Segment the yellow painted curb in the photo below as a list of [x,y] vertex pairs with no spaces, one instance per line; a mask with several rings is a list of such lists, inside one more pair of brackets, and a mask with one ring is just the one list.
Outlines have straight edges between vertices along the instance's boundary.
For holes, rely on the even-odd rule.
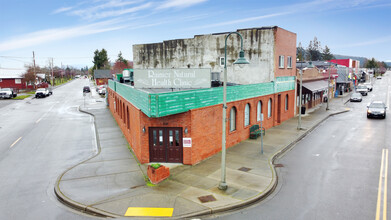
[[124,216],[153,216],[168,217],[172,217],[173,212],[173,208],[155,208],[137,207],[129,207],[126,212]]

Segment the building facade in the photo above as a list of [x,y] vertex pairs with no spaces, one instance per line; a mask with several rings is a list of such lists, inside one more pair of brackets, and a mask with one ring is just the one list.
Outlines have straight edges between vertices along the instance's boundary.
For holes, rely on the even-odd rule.
[[[222,110],[223,88],[219,87],[176,91],[149,89],[137,89],[130,84],[109,81],[108,94],[108,104],[113,115],[137,157],[141,163],[156,162],[168,162],[188,164],[195,164],[219,152],[222,144]],[[228,44],[227,66],[229,66],[228,73],[228,81],[233,84],[227,88],[227,117],[226,126],[227,148],[249,138],[249,130],[252,125],[259,124],[263,114],[263,126],[267,129],[277,125],[294,116],[295,107],[296,63],[296,34],[277,27],[237,30],[243,37],[245,54],[250,63],[247,67],[232,67],[233,59],[238,57],[240,42],[238,37],[230,37]],[[224,68],[220,65],[224,56],[224,40],[228,33],[206,35],[198,35],[191,39],[173,40],[155,44],[133,45],[134,63],[134,69],[175,68],[210,68],[212,72],[222,72]]]
[[22,89],[26,89],[26,83],[23,77],[13,76],[0,76],[0,88],[13,88],[17,90]]

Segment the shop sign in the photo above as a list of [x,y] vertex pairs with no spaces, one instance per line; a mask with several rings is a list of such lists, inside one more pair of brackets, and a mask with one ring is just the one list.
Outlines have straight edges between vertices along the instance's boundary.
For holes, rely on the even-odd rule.
[[183,147],[192,147],[192,139],[190,138],[183,138]]
[[211,88],[211,69],[207,68],[180,68],[178,69],[134,69],[134,87],[137,88]]

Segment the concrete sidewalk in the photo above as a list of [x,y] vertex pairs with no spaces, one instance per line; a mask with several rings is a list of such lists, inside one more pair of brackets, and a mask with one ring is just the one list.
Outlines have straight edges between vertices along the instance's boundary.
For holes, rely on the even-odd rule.
[[[220,180],[221,153],[216,155],[194,166],[180,165],[171,168],[171,173],[170,177],[156,186],[147,186],[145,180],[147,164],[141,165],[129,150],[128,145],[119,128],[102,98],[94,95],[81,110],[94,116],[96,131],[98,151],[95,156],[69,169],[58,178],[55,188],[56,195],[64,203],[82,211],[100,216],[117,217],[123,217],[129,207],[148,207],[173,208],[173,218],[182,218],[217,212],[240,207],[260,199],[270,194],[277,184],[276,172],[273,163],[274,159],[291,147],[322,122],[332,115],[348,111],[345,105],[348,94],[330,101],[330,111],[325,111],[326,103],[302,116],[302,130],[297,129],[298,117],[294,117],[278,126],[268,129],[264,138],[264,154],[261,154],[261,142],[260,137],[256,140],[248,139],[227,150],[227,183],[229,188],[225,191],[221,191],[217,188]],[[207,197],[215,201],[202,203],[199,197]]]

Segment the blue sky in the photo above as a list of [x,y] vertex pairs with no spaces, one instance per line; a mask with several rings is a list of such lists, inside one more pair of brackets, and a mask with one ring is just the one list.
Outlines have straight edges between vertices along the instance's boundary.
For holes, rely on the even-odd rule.
[[233,0],[96,0],[85,1],[67,0],[60,1],[38,0],[33,1],[21,0],[0,0],[0,70],[13,70],[17,71],[25,65],[32,63],[32,51],[35,51],[37,65],[46,66],[50,57],[54,57],[54,65],[69,65],[79,67],[92,65],[93,52],[97,49],[105,48],[108,52],[110,60],[114,62],[120,50],[126,59],[132,60],[132,45],[137,44],[161,42],[165,40],[185,38],[192,38],[194,35],[234,31],[238,29],[276,25],[297,34],[297,45],[300,41],[305,49],[311,40],[316,36],[321,43],[322,47],[326,45],[330,48],[332,53],[355,56],[362,56],[383,61],[391,61],[391,30],[390,26],[391,16],[391,2],[387,0],[307,0],[295,1],[245,0],[241,1]]

